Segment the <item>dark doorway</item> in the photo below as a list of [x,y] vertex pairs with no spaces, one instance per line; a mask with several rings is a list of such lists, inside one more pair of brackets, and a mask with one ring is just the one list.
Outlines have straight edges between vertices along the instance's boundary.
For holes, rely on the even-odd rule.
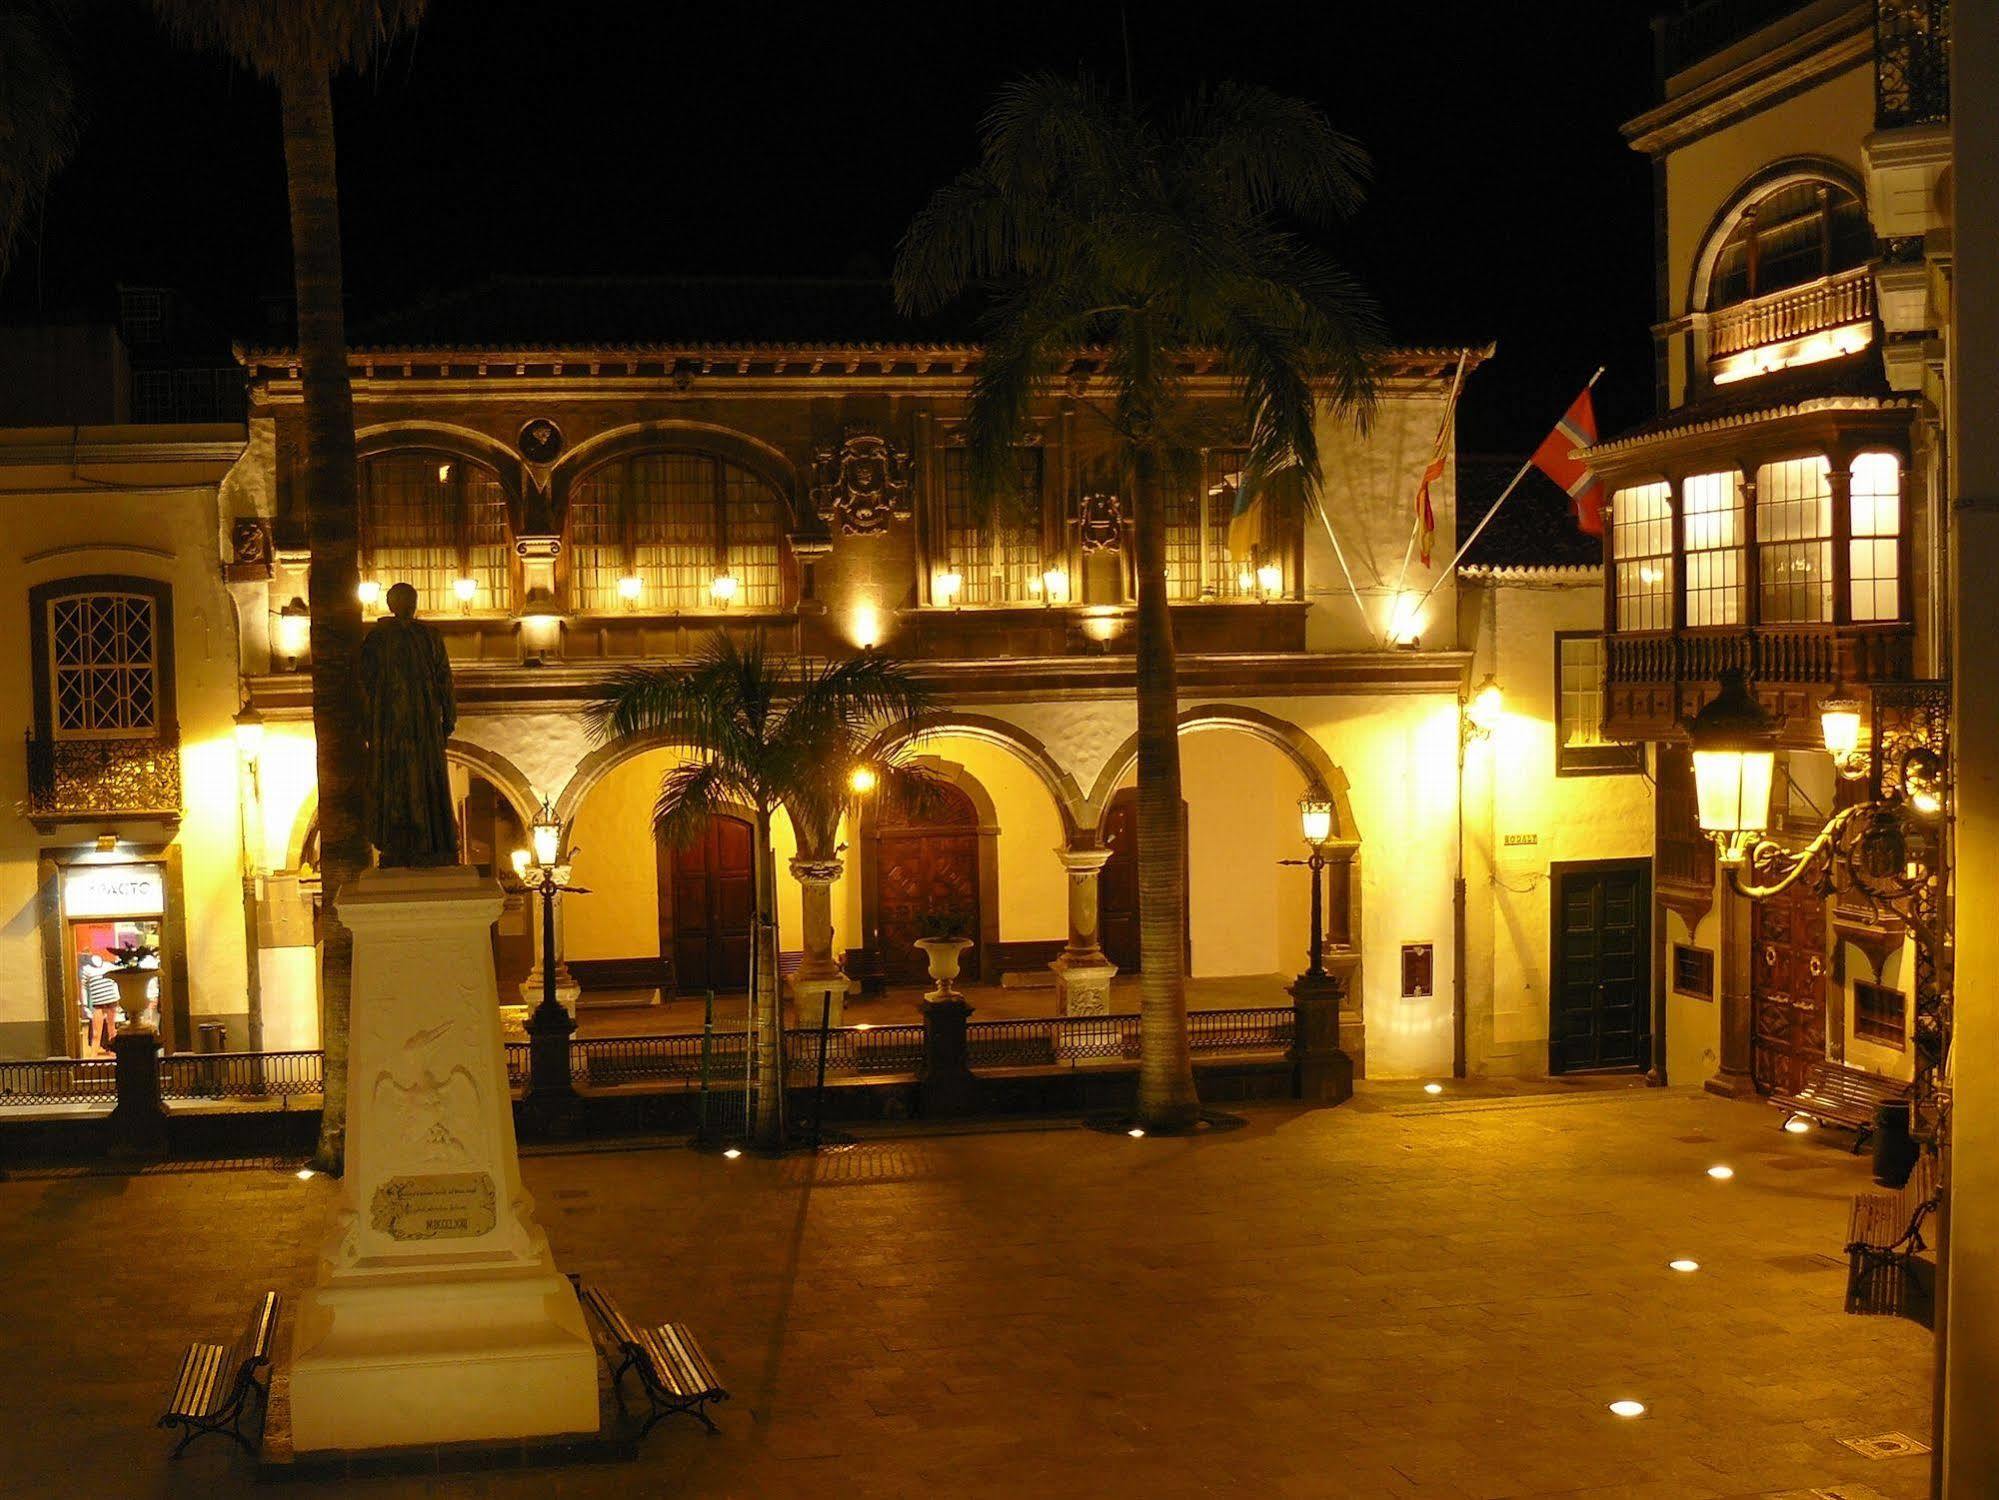
[[1650,1063],[1650,875],[1647,861],[1620,861],[1554,865],[1550,1055],[1550,1073],[1643,1069]]
[[[1137,788],[1128,786],[1116,792],[1106,810],[1101,824],[1103,843],[1112,851],[1099,877],[1099,934],[1104,953],[1123,975],[1141,972],[1137,851]],[[1182,808],[1183,904],[1189,895],[1185,866],[1187,848],[1185,803]],[[1188,951],[1183,963],[1185,971],[1191,971],[1191,926],[1183,907],[1183,935]]]
[[948,915],[961,922],[961,935],[975,940],[961,962],[961,976],[975,981],[980,975],[980,934],[979,815],[970,797],[960,789],[939,780],[929,803],[919,813],[885,802],[876,836],[876,882],[880,957],[888,982],[898,984],[927,983],[927,961],[913,943],[932,932],[935,921]]
[[1825,902],[1802,884],[1775,897],[1753,903],[1751,983],[1752,1031],[1752,1077],[1759,1092],[1797,1093],[1810,1067],[1826,1059],[1826,1009],[1825,980],[1826,923]]
[[688,847],[677,848],[663,840],[658,842],[659,952],[671,962],[673,985],[682,992],[747,990],[749,978],[750,936],[754,913],[753,830],[749,821],[725,815],[711,816],[701,837]]
[[[515,810],[490,782],[476,772],[470,776],[466,798],[460,807],[460,843],[462,860],[490,878],[510,868],[513,850],[527,846],[528,834]],[[497,993],[502,1004],[522,1002],[522,985],[535,966],[534,902],[526,892],[511,888],[492,930]]]

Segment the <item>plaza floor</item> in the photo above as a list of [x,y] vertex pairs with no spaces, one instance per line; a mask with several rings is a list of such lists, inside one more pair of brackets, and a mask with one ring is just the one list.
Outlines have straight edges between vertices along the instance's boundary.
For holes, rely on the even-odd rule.
[[[1455,1084],[1434,1100],[1411,1085],[1370,1085],[1339,1111],[1251,1108],[1243,1128],[1194,1140],[1134,1140],[1070,1127],[883,1137],[814,1159],[728,1161],[674,1147],[530,1155],[523,1166],[561,1265],[610,1286],[633,1316],[691,1322],[734,1391],[712,1439],[682,1419],[658,1428],[632,1465],[289,1486],[291,1493],[380,1496],[1391,1497],[1625,1496],[1915,1497],[1926,1492],[1927,1458],[1866,1459],[1840,1439],[1928,1432],[1929,1333],[1910,1321],[1842,1313],[1845,1206],[1867,1175],[1837,1137],[1783,1135],[1770,1109],[1673,1089],[1506,1096]],[[52,1169],[0,1183],[1,1493],[43,1496],[228,1496],[255,1486],[245,1455],[206,1439],[175,1464],[153,1423],[185,1339],[236,1324],[256,1289],[303,1286],[338,1185],[264,1162],[118,1175]],[[1649,1411],[1624,1421],[1607,1404],[1629,1397]]]

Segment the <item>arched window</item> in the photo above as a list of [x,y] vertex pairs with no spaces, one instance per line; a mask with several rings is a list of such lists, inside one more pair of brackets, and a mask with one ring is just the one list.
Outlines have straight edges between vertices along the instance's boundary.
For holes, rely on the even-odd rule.
[[715,454],[660,449],[601,464],[577,482],[569,496],[567,521],[573,600],[579,612],[603,612],[626,606],[647,611],[772,610],[786,605],[780,554],[788,514],[782,497],[762,476]]
[[1896,455],[1886,452],[1867,452],[1854,457],[1850,470],[1849,594],[1851,619],[1857,623],[1900,619],[1901,465]]
[[395,582],[409,582],[418,592],[420,614],[505,611],[511,606],[508,515],[505,494],[495,470],[452,453],[408,448],[376,455],[363,460],[360,515],[360,573],[364,588],[371,583],[384,592]]
[[1671,486],[1663,481],[1617,490],[1612,503],[1612,546],[1618,630],[1630,631],[1666,630],[1673,626],[1674,557],[1672,543]]
[[1761,465],[1757,473],[1756,518],[1760,620],[1766,624],[1831,622],[1833,615],[1833,506],[1829,463],[1826,457],[1816,455]]
[[1802,180],[1774,188],[1745,209],[1719,250],[1710,277],[1707,311],[1713,311],[1867,263],[1873,254],[1873,233],[1862,202],[1849,190],[1828,180]]

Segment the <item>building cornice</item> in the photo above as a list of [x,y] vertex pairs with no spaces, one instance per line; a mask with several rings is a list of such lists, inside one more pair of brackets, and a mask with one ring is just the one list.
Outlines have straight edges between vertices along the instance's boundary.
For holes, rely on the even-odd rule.
[[1904,426],[1920,404],[1917,398],[1839,395],[1816,398],[1677,425],[1671,425],[1574,450],[1571,455],[1599,471],[1630,470],[1640,458],[1658,457],[1683,448],[1705,446],[1715,437],[1744,433],[1801,418],[1847,419],[1862,422],[1879,419],[1884,425]]
[[1873,57],[1873,4],[1861,4],[1711,79],[1703,81],[1623,125],[1622,130],[1633,149],[1652,155],[1667,153],[1818,84]]
[[239,423],[196,426],[158,426],[136,425],[0,429],[0,467],[57,466],[70,467],[89,464],[233,464],[247,447],[247,429]]

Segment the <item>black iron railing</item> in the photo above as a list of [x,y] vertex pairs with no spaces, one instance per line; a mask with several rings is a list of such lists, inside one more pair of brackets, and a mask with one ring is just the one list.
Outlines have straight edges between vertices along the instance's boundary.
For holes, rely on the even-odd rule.
[[1948,119],[1950,111],[1950,44],[1951,22],[1949,0],[1877,0],[1875,61],[1876,125],[1881,129],[1940,123]]
[[161,1093],[167,1100],[237,1099],[286,1101],[305,1097],[318,1097],[323,1091],[323,1054],[318,1049],[257,1052],[171,1053],[161,1057]]
[[115,1062],[111,1059],[49,1059],[0,1062],[0,1106],[76,1104],[77,1103],[111,1105],[115,1094]]
[[177,818],[181,813],[182,779],[177,737],[57,740],[28,737],[26,744],[29,817],[50,819],[106,815],[151,815]]

